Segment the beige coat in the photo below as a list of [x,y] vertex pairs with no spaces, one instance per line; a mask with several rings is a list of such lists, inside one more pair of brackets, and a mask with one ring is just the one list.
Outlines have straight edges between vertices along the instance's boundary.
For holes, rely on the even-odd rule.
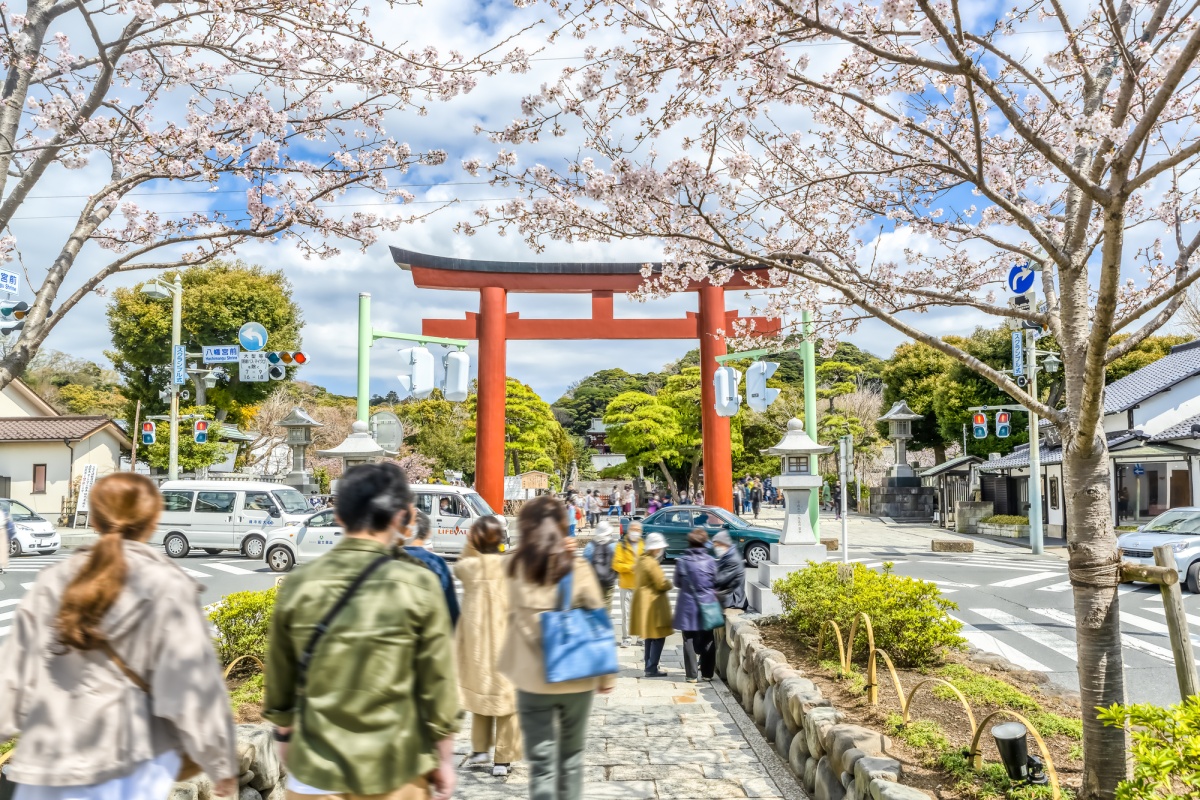
[[657,559],[649,555],[643,554],[638,557],[635,569],[635,580],[636,584],[631,608],[629,630],[632,635],[647,639],[667,638],[674,632],[668,591],[672,588],[672,582],[666,578]]
[[66,561],[41,572],[15,613],[11,632],[0,649],[0,741],[21,736],[9,766],[9,777],[18,784],[79,787],[128,775],[136,765],[171,750],[187,752],[214,780],[239,774],[230,702],[199,601],[199,586],[157,548],[127,540],[123,545],[128,569],[125,588],[100,624],[114,651],[152,688],[149,698],[101,651],[63,651],[56,638],[56,619],[64,589],[88,557],[86,548]]
[[497,671],[497,665],[507,629],[509,599],[506,573],[507,557],[497,554],[477,554],[461,559],[453,568],[454,574],[463,584],[462,609],[455,635],[461,706],[470,713],[488,716],[506,716],[515,713],[515,691],[511,683]]
[[[509,579],[509,623],[500,658],[500,672],[508,678],[518,690],[535,694],[558,694],[577,693],[613,686],[616,679],[614,675],[550,684],[545,682],[545,672],[540,629],[540,613],[559,608],[557,583],[546,586],[533,584],[520,578]],[[603,594],[590,565],[579,556],[574,560],[571,606],[598,609],[604,606]]]

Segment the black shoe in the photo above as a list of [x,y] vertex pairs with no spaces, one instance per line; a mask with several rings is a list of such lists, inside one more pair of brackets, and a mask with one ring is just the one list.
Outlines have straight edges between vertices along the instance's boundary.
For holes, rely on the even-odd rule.
[[652,671],[648,670],[644,672],[644,677],[649,678],[659,678],[667,676],[667,672],[662,670],[657,669]]

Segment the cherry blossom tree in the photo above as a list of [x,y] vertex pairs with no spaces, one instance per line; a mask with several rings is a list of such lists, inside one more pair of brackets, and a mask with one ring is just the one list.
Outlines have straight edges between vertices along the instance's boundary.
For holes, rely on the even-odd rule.
[[[0,4],[0,60],[7,75],[0,101],[0,263],[14,261],[36,294],[19,335],[0,360],[0,388],[21,372],[55,325],[109,276],[135,269],[159,269],[206,262],[252,240],[286,240],[309,256],[326,258],[337,254],[337,238],[369,246],[378,234],[418,217],[402,208],[412,197],[394,182],[413,165],[443,163],[444,151],[418,152],[387,134],[386,125],[398,111],[424,113],[426,104],[469,93],[481,74],[527,71],[527,54],[506,42],[471,57],[426,46],[387,42],[372,31],[420,0],[390,0],[386,5],[360,0],[28,0],[23,12]],[[71,220],[58,241],[50,241],[21,210],[36,199],[57,198],[56,210]],[[168,195],[203,195],[211,191],[219,209],[204,201],[185,214],[162,210],[184,202]],[[353,190],[355,204],[340,210],[335,203]]]
[[[869,317],[887,322],[898,334],[933,346],[984,376],[1057,427],[1062,439],[1085,741],[1084,797],[1112,797],[1128,766],[1126,734],[1101,725],[1091,709],[1125,701],[1117,595],[1119,576],[1103,425],[1104,368],[1168,321],[1198,276],[1200,143],[1195,121],[1200,43],[1200,4],[1192,0],[1106,1],[1068,6],[1059,0],[1026,0],[1006,9],[947,0],[670,0],[548,0],[580,36],[605,40],[523,102],[520,119],[491,135],[502,149],[494,163],[467,162],[468,172],[490,167],[497,183],[518,188],[522,198],[485,210],[463,232],[488,224],[520,234],[537,250],[548,240],[579,242],[642,238],[662,244],[664,264],[644,269],[646,297],[702,281],[722,283],[741,267],[765,271],[759,284],[770,289],[769,311],[782,317],[811,308],[827,340]],[[1062,347],[1065,407],[1051,407],[1002,373],[921,328],[921,314],[939,306],[1047,326]],[[995,292],[1010,266],[1025,263],[1040,267],[1040,307],[1012,309]],[[560,164],[517,165],[521,144],[577,134],[583,149]]]

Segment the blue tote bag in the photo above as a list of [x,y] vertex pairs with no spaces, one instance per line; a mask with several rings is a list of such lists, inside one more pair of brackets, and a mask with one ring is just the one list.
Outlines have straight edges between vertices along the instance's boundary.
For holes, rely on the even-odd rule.
[[572,595],[572,575],[569,571],[559,584],[560,610],[543,612],[540,616],[543,650],[547,683],[557,683],[617,673],[619,669],[613,628],[605,609],[570,608]]

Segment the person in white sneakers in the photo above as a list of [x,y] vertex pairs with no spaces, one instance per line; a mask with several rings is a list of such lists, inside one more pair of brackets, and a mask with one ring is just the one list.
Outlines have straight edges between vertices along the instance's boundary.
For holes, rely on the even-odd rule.
[[618,574],[618,586],[622,619],[621,623],[622,647],[629,647],[637,644],[636,637],[630,636],[630,616],[632,600],[636,586],[635,570],[637,559],[644,551],[641,522],[630,521],[625,535],[615,545],[611,567]]

